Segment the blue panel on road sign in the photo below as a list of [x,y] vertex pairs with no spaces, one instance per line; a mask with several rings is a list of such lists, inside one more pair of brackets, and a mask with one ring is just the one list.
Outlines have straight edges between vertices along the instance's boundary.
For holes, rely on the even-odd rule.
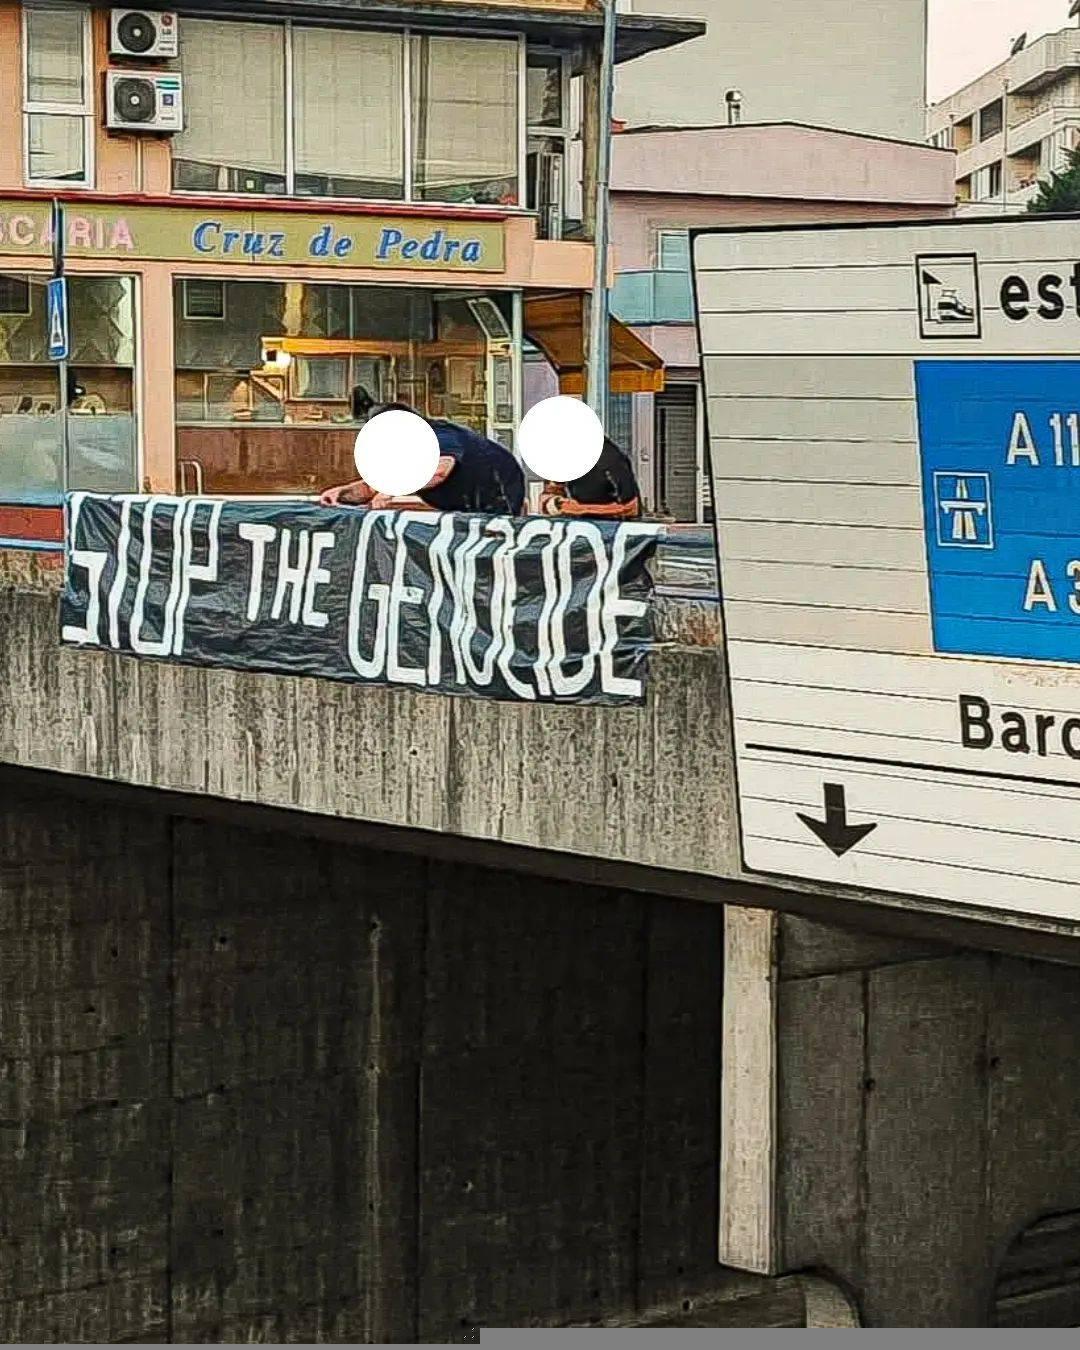
[[48,357],[53,360],[66,360],[69,355],[69,335],[67,285],[66,278],[59,277],[49,280],[47,287],[47,313]]
[[934,644],[938,652],[1080,663],[1080,361],[1058,360],[916,361],[915,366],[924,512]]

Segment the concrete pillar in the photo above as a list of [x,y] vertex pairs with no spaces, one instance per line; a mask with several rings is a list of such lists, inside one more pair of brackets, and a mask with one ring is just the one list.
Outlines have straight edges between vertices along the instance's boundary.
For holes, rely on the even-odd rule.
[[824,1272],[856,1296],[865,1326],[1064,1325],[1062,1307],[1080,1308],[1080,1285],[1071,1275],[1080,1222],[1038,1227],[1024,1261],[1024,1297],[998,1272],[1019,1234],[1048,1216],[1080,1211],[1080,1082],[1072,1066],[1080,1032],[1080,970],[1065,966],[879,937],[758,910],[728,908],[726,920],[719,1259],[732,1266],[761,1273]]
[[141,361],[140,384],[140,422],[142,430],[143,491],[171,493],[176,489],[174,330],[173,277],[167,265],[148,264],[142,273],[140,303],[141,326],[144,337],[139,349]]

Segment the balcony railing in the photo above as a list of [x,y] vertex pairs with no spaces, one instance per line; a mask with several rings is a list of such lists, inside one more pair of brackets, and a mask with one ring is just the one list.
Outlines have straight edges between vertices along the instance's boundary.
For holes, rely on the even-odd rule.
[[693,294],[690,273],[678,271],[643,270],[617,273],[610,301],[612,314],[625,324],[642,326],[661,324],[688,324],[694,321]]

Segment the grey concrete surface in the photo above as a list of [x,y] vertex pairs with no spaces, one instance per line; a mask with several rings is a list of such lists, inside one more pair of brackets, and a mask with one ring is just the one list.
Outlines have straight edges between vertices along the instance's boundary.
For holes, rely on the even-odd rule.
[[[864,1325],[886,1327],[1075,1326],[1080,1315],[1080,1094],[1069,1048],[1080,1035],[1080,971],[1065,966],[850,934],[795,916],[727,908],[722,1107],[723,1158],[745,1164],[721,1175],[721,1232],[739,1239],[727,1243],[726,1260],[765,1273],[816,1270],[852,1292]],[[760,1009],[752,1034],[733,1035],[750,1006]],[[759,1102],[757,1121],[747,1114]]]
[[481,1327],[679,1320],[688,1325],[803,1325],[810,1304],[796,1281],[761,1280],[715,1264],[723,909],[601,887],[578,886],[357,847],[328,848],[303,831],[267,833],[7,784],[0,799],[0,1173],[0,1339],[7,1343],[161,1341],[184,1343],[470,1341]]
[[645,707],[517,705],[279,675],[271,676],[174,665],[59,645],[57,610],[60,574],[55,557],[0,550],[0,763],[313,814],[332,819],[404,828],[664,873],[677,892],[694,898],[816,911],[851,923],[889,926],[900,913],[934,936],[969,945],[998,946],[1080,962],[1080,924],[958,908],[947,901],[871,893],[742,872],[739,854],[731,736],[719,604],[707,598],[656,597],[657,644],[650,656]]
[[0,762],[295,809],[719,876],[735,872],[732,785],[722,655],[702,642],[716,633],[715,605],[662,605],[661,642],[651,659],[645,709],[514,705],[315,680],[184,667],[59,646],[56,614],[58,574],[30,563],[0,589]]

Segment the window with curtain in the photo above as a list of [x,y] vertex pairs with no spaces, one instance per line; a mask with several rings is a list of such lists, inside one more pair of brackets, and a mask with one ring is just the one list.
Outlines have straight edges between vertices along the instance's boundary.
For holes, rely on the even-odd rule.
[[187,126],[173,141],[174,186],[181,189],[282,194],[287,191],[285,116],[285,30],[280,26],[183,18],[180,35]]
[[79,10],[41,9],[28,6],[26,14],[27,56],[27,97],[32,102],[81,106],[84,102],[85,76],[83,44],[84,12]]
[[92,92],[87,74],[87,11],[77,8],[55,8],[27,5],[24,10],[25,76],[23,108],[26,151],[26,179],[32,184],[90,185],[90,148],[93,108]]
[[518,200],[518,42],[507,40],[426,36],[413,38],[411,73],[414,195],[418,200],[495,204],[516,204]]
[[[183,17],[179,32],[187,127],[173,139],[173,181],[178,190],[511,205],[521,202],[519,153],[525,109],[519,96],[521,46],[517,38],[462,38],[350,29]],[[562,118],[562,65],[558,55],[537,55],[532,73],[533,103],[544,124]],[[412,135],[412,164],[406,166],[407,129]],[[406,110],[406,58],[412,105]]]
[[403,103],[403,38],[401,34],[307,28],[293,29],[293,70],[295,134],[295,190],[298,195],[399,199],[404,196]]

